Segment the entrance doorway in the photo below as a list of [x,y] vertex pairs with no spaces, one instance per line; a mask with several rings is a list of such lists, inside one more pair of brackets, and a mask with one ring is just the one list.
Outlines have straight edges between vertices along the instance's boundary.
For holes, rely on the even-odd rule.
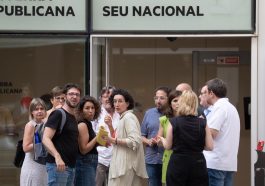
[[250,159],[250,130],[245,129],[245,121],[244,98],[250,97],[251,63],[250,53],[251,47],[251,38],[194,38],[158,37],[108,37],[100,37],[91,35],[91,82],[90,86],[91,94],[98,97],[99,91],[104,85],[112,85],[116,87],[127,89],[132,95],[136,102],[136,113],[140,121],[142,120],[145,110],[154,106],[153,98],[155,88],[161,86],[167,86],[173,88],[182,81],[190,84],[195,92],[199,94],[199,89],[204,85],[207,80],[216,77],[223,79],[228,84],[228,97],[238,110],[241,121],[241,130],[239,154],[238,172],[235,178],[235,185],[246,186],[250,185],[250,174],[251,170]]

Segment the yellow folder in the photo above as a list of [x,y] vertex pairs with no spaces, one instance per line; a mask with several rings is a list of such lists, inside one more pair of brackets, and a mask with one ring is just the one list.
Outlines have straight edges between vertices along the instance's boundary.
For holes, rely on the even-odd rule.
[[103,127],[105,126],[100,126],[99,131],[97,135],[97,143],[103,146],[106,146],[106,142],[108,141],[103,140],[103,138],[108,136],[108,131]]

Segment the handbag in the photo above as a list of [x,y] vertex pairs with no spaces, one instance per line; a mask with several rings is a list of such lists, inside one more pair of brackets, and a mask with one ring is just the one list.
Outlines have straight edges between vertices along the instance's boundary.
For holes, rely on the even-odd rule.
[[23,150],[23,141],[22,139],[18,141],[16,147],[16,151],[13,163],[17,168],[21,168],[22,167],[25,156],[25,152]]

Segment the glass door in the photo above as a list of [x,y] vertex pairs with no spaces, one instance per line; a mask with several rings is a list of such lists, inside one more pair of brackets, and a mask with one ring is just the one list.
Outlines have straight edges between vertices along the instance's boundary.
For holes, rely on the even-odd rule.
[[108,36],[91,36],[91,90],[92,95],[98,97],[99,90],[104,86],[109,84],[120,88],[127,89],[133,96],[136,102],[136,113],[141,123],[145,111],[149,108],[154,106],[153,98],[155,89],[159,86],[167,86],[173,89],[181,82],[190,83],[197,94],[200,88],[204,85],[206,81],[212,78],[217,77],[224,79],[228,84],[228,95],[230,100],[237,108],[240,114],[241,122],[241,138],[239,156],[239,170],[236,176],[236,185],[245,186],[250,185],[250,131],[245,128],[245,119],[244,98],[250,96],[250,69],[251,64],[250,59],[251,38],[190,38],[144,37],[126,36],[122,37]]

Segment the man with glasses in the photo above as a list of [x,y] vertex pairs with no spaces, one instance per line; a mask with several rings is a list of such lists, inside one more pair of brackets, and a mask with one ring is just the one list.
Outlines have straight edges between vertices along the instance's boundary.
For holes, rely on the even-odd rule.
[[226,84],[220,79],[216,78],[211,80],[206,83],[207,89],[205,92],[205,94],[207,101],[211,106],[211,112],[207,114],[207,123],[210,129],[214,142],[214,149],[211,151],[204,151],[205,156],[207,164],[209,179],[209,186],[233,186],[233,176],[235,171],[237,171],[237,157],[239,145],[240,131],[240,120],[239,115],[236,108],[231,104],[226,96],[227,92]]
[[144,116],[141,127],[142,139],[146,147],[145,156],[146,167],[149,179],[148,181],[148,185],[151,186],[161,186],[162,184],[161,180],[162,174],[162,158],[164,149],[162,147],[158,147],[157,143],[156,142],[156,138],[159,128],[160,123],[159,119],[168,108],[168,95],[170,91],[171,90],[167,87],[160,87],[155,90],[155,94],[154,99],[156,107],[148,109]]
[[207,99],[208,89],[206,85],[202,87],[200,95],[199,94],[200,105],[203,111],[203,115],[202,115],[206,120],[207,115],[211,112],[211,106],[208,104]]
[[46,162],[46,166],[48,174],[48,186],[62,185],[69,186],[73,185],[75,170],[75,166],[76,160],[78,153],[78,133],[77,122],[75,116],[75,109],[79,103],[80,99],[81,90],[78,85],[69,83],[65,85],[63,93],[65,94],[65,103],[62,108],[66,115],[66,119],[65,124],[62,130],[60,130],[61,121],[63,117],[62,111],[57,110],[53,111],[50,115],[46,123],[42,141],[49,153]]

